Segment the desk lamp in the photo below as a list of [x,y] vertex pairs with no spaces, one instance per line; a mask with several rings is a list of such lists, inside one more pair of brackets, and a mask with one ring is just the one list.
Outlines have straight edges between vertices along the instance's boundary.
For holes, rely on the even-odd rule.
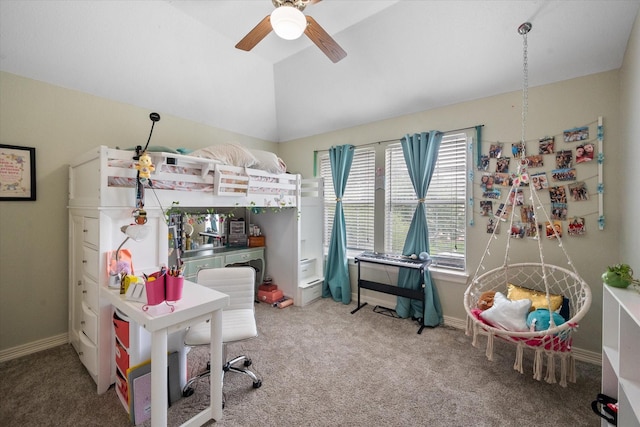
[[115,287],[120,288],[120,280],[114,279],[116,277],[121,279],[120,275],[119,256],[120,251],[124,244],[130,239],[132,239],[137,242],[144,240],[148,235],[150,231],[150,228],[144,224],[133,224],[122,226],[120,230],[127,236],[119,246],[116,252],[116,270],[118,273],[114,276],[112,276],[112,279],[109,284],[110,287]]

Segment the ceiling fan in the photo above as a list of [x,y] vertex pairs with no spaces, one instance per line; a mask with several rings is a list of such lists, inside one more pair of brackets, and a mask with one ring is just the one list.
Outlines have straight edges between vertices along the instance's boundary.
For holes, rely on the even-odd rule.
[[297,39],[304,33],[320,48],[331,61],[335,63],[346,57],[346,53],[324,29],[310,16],[305,16],[302,11],[310,4],[315,4],[322,0],[271,0],[276,9],[259,22],[235,47],[242,50],[249,51],[254,48],[257,44],[273,30],[279,37],[289,40]]

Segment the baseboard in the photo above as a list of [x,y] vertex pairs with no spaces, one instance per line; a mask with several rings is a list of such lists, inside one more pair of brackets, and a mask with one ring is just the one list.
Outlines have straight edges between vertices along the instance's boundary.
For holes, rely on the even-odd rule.
[[69,338],[67,333],[63,333],[52,337],[46,338],[29,343],[3,350],[0,351],[0,363],[34,353],[61,345],[69,342]]
[[[581,361],[601,366],[602,361],[601,357],[601,353],[598,353],[575,347],[572,349],[572,353],[575,359]],[[458,329],[466,330],[466,320],[463,320],[456,318],[444,316],[444,324]]]
[[602,365],[602,354],[574,347],[572,350],[573,355],[575,359],[600,366]]

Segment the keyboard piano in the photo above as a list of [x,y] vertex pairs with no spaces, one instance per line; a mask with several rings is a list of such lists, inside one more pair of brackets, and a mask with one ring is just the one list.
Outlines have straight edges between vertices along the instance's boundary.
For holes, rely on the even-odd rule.
[[[358,305],[350,314],[355,313],[368,303],[361,303],[361,289],[366,289],[422,301],[424,306],[426,303],[424,289],[424,271],[431,263],[431,257],[424,260],[418,258],[414,259],[409,256],[394,254],[388,254],[373,252],[364,252],[354,258],[358,268]],[[420,271],[420,284],[417,289],[406,288],[362,279],[360,270],[363,263],[370,263],[386,265],[402,268],[406,268]],[[376,306],[374,311],[380,308],[385,312],[395,312],[395,310],[386,307]],[[425,326],[421,317],[418,321],[420,326],[418,333],[419,335]]]
[[356,262],[361,261],[382,264],[414,269],[422,269],[431,263],[430,259],[426,260],[414,259],[408,256],[396,254],[387,254],[375,252],[364,252],[354,258]]

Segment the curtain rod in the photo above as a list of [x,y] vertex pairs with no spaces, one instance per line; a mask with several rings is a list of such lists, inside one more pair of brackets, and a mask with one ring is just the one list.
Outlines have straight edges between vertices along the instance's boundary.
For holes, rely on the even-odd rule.
[[[395,139],[385,140],[367,143],[359,144],[351,144],[357,147],[364,147],[391,142],[400,141],[401,139],[402,138],[397,138]],[[456,129],[444,131],[440,131],[443,133],[450,133],[457,132],[465,130],[474,129],[478,127],[484,127],[484,123],[480,125],[474,126],[470,126]],[[324,150],[316,150],[316,152],[319,152],[328,151],[328,149]]]

